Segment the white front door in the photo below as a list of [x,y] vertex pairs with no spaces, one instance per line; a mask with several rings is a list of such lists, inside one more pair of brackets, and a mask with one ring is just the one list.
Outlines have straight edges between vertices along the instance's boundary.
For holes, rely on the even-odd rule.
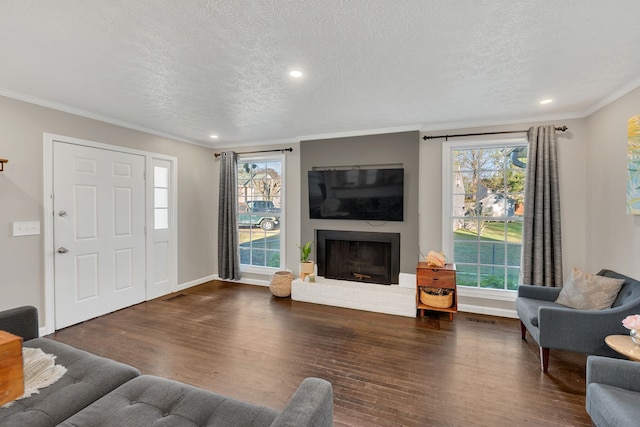
[[54,141],[53,146],[53,203],[55,326],[55,330],[145,301],[145,156]]

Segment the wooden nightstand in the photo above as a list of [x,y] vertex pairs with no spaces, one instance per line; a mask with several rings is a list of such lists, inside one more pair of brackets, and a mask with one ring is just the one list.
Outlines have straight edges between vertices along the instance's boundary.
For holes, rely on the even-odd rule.
[[[426,262],[419,262],[417,266],[416,283],[416,306],[422,317],[424,314],[424,310],[428,310],[444,312],[449,312],[450,321],[453,321],[453,314],[457,312],[457,298],[456,275],[456,269],[455,264],[447,264],[442,268],[432,267],[428,266]],[[438,288],[451,289],[453,292],[453,301],[451,306],[447,308],[435,307],[423,304],[420,300],[420,287],[429,288]]]
[[22,338],[4,331],[0,331],[0,405],[18,398],[23,395],[24,391],[22,348]]

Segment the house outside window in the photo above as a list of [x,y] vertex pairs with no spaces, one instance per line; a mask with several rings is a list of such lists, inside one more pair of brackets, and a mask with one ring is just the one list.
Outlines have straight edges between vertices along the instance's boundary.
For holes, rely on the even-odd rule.
[[284,169],[281,155],[274,156],[250,157],[239,157],[238,163],[238,235],[241,269],[245,271],[271,269],[280,269],[284,262],[281,251],[283,238],[282,233],[284,216],[282,211],[284,190]]
[[480,143],[464,143],[448,142],[443,145],[443,187],[444,224],[443,245],[449,261],[456,264],[458,286],[483,289],[516,290],[519,283],[522,251],[522,234],[527,146],[526,140],[520,139],[500,142]]

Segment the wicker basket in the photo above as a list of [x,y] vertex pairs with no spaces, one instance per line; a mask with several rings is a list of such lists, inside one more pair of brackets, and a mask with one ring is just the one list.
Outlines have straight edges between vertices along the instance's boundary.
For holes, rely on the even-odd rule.
[[420,301],[425,305],[437,308],[448,308],[452,306],[453,302],[453,289],[433,288],[428,288],[420,287]]
[[287,297],[291,295],[291,283],[293,279],[292,273],[288,271],[277,271],[271,278],[270,284],[269,288],[273,295],[277,297]]

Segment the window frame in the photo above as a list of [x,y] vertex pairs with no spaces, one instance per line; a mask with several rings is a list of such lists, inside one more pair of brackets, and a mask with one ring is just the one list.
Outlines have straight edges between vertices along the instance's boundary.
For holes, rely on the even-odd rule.
[[[154,231],[170,230],[171,218],[171,199],[172,195],[171,180],[171,173],[170,166],[160,165],[154,163],[152,166],[152,183],[153,195],[152,199],[153,221],[152,226]],[[157,185],[156,174],[156,169],[162,169],[166,170],[166,186],[161,186]],[[166,212],[166,226],[158,227],[156,215],[157,211],[162,211]],[[166,190],[166,206],[158,206],[157,190]]]
[[[453,182],[450,178],[453,173],[453,151],[468,149],[487,149],[508,146],[514,147],[519,146],[528,146],[527,136],[519,137],[507,137],[493,136],[489,139],[481,139],[449,141],[442,142],[442,250],[453,261],[453,214],[452,210],[453,202]],[[462,286],[457,287],[458,295],[486,299],[508,301],[514,301],[517,294],[516,290]],[[520,270],[520,279],[522,274]]]
[[[286,203],[285,199],[286,193],[286,165],[284,153],[268,153],[264,154],[238,154],[238,165],[249,162],[280,162],[281,172],[280,204],[281,208],[279,225],[280,235],[280,247],[279,251],[280,257],[280,267],[257,266],[240,263],[240,271],[244,273],[263,274],[273,275],[276,271],[283,270],[286,265],[286,261],[285,257],[286,251],[284,246],[285,242],[285,228],[282,224],[286,224]],[[239,223],[236,231],[239,237],[240,227]],[[238,207],[238,214],[240,212]]]

